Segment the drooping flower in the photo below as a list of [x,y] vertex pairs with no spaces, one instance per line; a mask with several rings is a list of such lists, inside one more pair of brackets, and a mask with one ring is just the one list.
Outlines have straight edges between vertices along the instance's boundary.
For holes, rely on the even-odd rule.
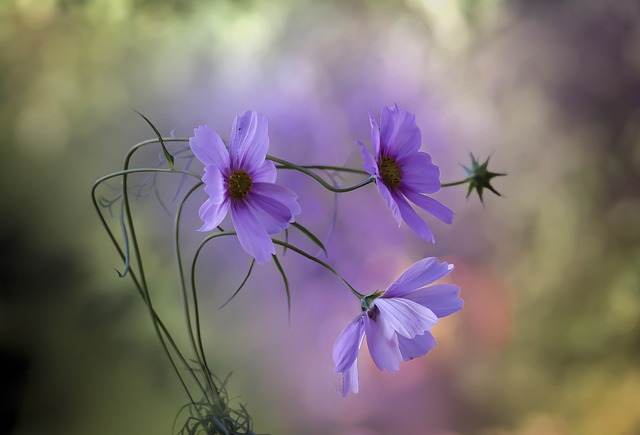
[[247,111],[240,117],[236,117],[233,123],[228,151],[217,132],[209,126],[200,126],[194,130],[194,136],[189,139],[190,147],[194,154],[205,166],[205,173],[202,179],[205,185],[204,189],[209,197],[200,208],[199,214],[204,224],[198,231],[210,231],[218,226],[230,210],[232,221],[242,248],[259,263],[270,261],[271,255],[276,253],[270,235],[281,231],[287,227],[301,211],[296,195],[291,189],[275,184],[277,173],[274,163],[266,158],[269,142],[267,120],[263,115],[254,111]]
[[430,257],[416,262],[383,292],[377,292],[362,298],[363,311],[342,332],[334,345],[333,356],[335,367],[334,372],[341,372],[343,379],[342,395],[346,397],[350,391],[358,393],[358,377],[357,360],[359,349],[366,334],[370,354],[376,366],[381,370],[385,369],[392,373],[399,369],[400,361],[407,361],[422,356],[435,346],[436,342],[430,331],[439,319],[460,310],[463,306],[463,300],[459,297],[460,287],[450,284],[442,284],[428,285],[445,276],[452,270],[454,266],[445,262],[439,263],[437,258]]
[[426,223],[410,205],[409,201],[447,224],[452,224],[454,212],[436,200],[424,194],[436,193],[441,188],[439,167],[433,164],[429,154],[419,151],[421,144],[421,133],[415,121],[415,115],[407,111],[399,110],[396,104],[391,107],[382,107],[380,127],[370,112],[371,138],[374,154],[369,151],[363,143],[357,142],[362,152],[364,169],[376,178],[377,187],[399,224],[404,220],[407,224],[418,236],[431,242],[435,242],[434,236]]

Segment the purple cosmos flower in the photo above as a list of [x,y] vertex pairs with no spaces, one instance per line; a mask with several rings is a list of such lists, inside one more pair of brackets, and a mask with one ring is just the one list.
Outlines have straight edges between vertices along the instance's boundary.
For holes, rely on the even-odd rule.
[[445,276],[452,270],[453,266],[445,262],[439,263],[437,258],[430,257],[419,261],[408,269],[382,293],[378,292],[365,297],[363,301],[363,312],[348,325],[338,338],[333,348],[334,372],[342,372],[343,380],[342,394],[346,397],[349,391],[358,392],[357,356],[364,337],[366,334],[369,351],[376,366],[381,370],[387,369],[391,374],[399,369],[400,361],[408,361],[426,354],[437,343],[429,331],[441,318],[460,310],[463,306],[463,300],[459,298],[460,287],[450,284],[437,284],[427,287],[427,285]]
[[229,211],[240,243],[244,250],[260,264],[269,261],[276,250],[269,234],[278,233],[287,227],[301,211],[296,194],[288,188],[274,184],[277,175],[277,171],[273,162],[265,159],[269,145],[267,120],[264,116],[254,111],[247,111],[240,117],[236,117],[232,127],[229,151],[215,130],[205,125],[194,129],[194,136],[189,139],[190,147],[194,154],[205,166],[205,173],[202,179],[205,185],[204,191],[210,196],[200,208],[199,214],[204,224],[198,231],[210,231],[218,226]]
[[415,115],[394,106],[381,108],[381,127],[370,112],[371,138],[375,155],[372,155],[362,142],[356,142],[361,146],[364,163],[364,169],[376,178],[377,188],[400,225],[403,219],[418,236],[432,242],[436,242],[429,227],[410,205],[408,200],[445,223],[452,224],[454,212],[436,200],[425,195],[437,192],[441,188],[439,167],[432,163],[430,154],[418,151],[421,145],[421,133],[415,122]]

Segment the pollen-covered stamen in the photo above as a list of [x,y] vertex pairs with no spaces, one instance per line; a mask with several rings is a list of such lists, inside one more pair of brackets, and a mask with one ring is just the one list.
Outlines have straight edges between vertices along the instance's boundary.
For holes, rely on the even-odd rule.
[[228,192],[230,197],[234,199],[241,199],[245,197],[249,192],[252,186],[253,182],[251,176],[244,170],[236,170],[231,173],[228,179]]
[[400,184],[402,176],[402,172],[400,167],[397,163],[394,158],[390,157],[382,157],[379,164],[379,169],[382,180],[387,186],[393,188],[397,188]]

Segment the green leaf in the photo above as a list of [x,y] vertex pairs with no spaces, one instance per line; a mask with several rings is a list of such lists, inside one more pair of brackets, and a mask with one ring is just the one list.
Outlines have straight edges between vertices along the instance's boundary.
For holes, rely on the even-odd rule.
[[282,277],[285,287],[286,294],[287,298],[288,314],[289,321],[290,323],[291,302],[291,298],[289,284],[288,279],[284,270],[281,264],[276,255],[272,255],[275,264]]
[[138,114],[146,121],[153,130],[157,136],[162,148],[164,155],[167,160],[169,164],[171,169],[174,169],[174,158],[169,152],[160,133],[153,123],[145,116],[141,113],[136,110],[133,110]]
[[292,226],[300,231],[305,235],[313,242],[318,246],[319,246],[326,256],[328,257],[328,254],[324,245],[315,235],[306,228],[303,226],[295,222],[294,222],[290,224]]
[[255,258],[253,258],[250,265],[249,269],[245,277],[242,282],[238,288],[228,300],[221,306],[218,308],[220,309],[224,308],[229,302],[231,302],[244,286],[246,283],[252,272],[253,267],[255,263]]

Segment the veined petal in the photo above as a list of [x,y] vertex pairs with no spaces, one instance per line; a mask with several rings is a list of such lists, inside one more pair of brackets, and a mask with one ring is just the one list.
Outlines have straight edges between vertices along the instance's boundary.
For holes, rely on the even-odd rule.
[[438,201],[428,196],[422,195],[410,189],[406,189],[401,187],[402,193],[412,202],[438,219],[447,224],[451,224],[453,222],[454,212],[450,209]]
[[198,230],[203,232],[210,231],[217,227],[225,217],[229,208],[229,199],[219,204],[214,203],[211,199],[207,199],[200,208],[199,215],[204,225]]
[[354,393],[358,393],[359,390],[358,377],[357,358],[356,358],[349,369],[343,372],[343,381],[342,394],[345,398],[351,390]]
[[406,338],[402,336],[398,336],[398,343],[401,354],[404,361],[408,361],[424,355],[436,345],[436,341],[430,332],[426,332],[421,335],[416,335],[413,339]]
[[440,279],[448,274],[455,267],[445,262],[439,263],[438,259],[434,257],[428,257],[417,262],[412,265],[391,284],[384,293],[382,297],[384,298],[405,297],[412,292]]
[[230,161],[228,152],[222,140],[216,131],[207,125],[203,125],[194,129],[194,137],[189,138],[190,147],[196,158],[206,166],[215,166],[221,171],[229,167]]
[[428,331],[438,322],[438,318],[430,309],[411,300],[400,298],[379,298],[373,303],[380,309],[376,322],[385,322],[398,334],[405,337],[410,338]]
[[439,318],[445,317],[463,308],[464,302],[459,296],[461,290],[458,286],[451,284],[436,284],[407,294],[402,297],[406,298],[430,309]]
[[388,208],[390,208],[394,217],[398,223],[399,227],[401,225],[402,219],[401,213],[395,200],[391,193],[391,191],[384,183],[380,178],[376,178],[376,185],[381,195],[385,200]]
[[423,152],[418,152],[397,160],[397,164],[400,166],[402,174],[401,187],[405,186],[414,191],[427,194],[437,192],[441,187],[439,167],[433,163],[430,155]]
[[386,328],[383,322],[378,319],[373,321],[368,315],[364,317],[365,333],[370,354],[376,366],[381,370],[387,370],[392,373],[398,370],[402,356],[398,347],[397,335],[395,333],[388,337],[385,333]]
[[[245,199],[246,203],[251,209],[254,214],[269,234],[277,233],[288,227],[289,223],[293,218],[292,214],[289,208],[277,199],[271,196],[259,193],[252,189],[250,193]],[[260,184],[278,187],[283,187],[272,184],[262,183]]]
[[380,129],[378,124],[373,114],[369,111],[369,116],[371,128],[371,139],[374,152],[374,156],[379,157],[380,155]]
[[217,167],[212,165],[212,166],[205,166],[205,172],[202,179],[205,185],[204,190],[209,196],[210,201],[215,204],[220,204],[227,198],[223,175]]
[[276,252],[272,241],[267,231],[250,209],[243,201],[231,201],[231,214],[233,223],[236,230],[239,241],[244,250],[250,255],[255,258],[258,263],[262,264],[271,260],[271,255]]
[[335,366],[334,372],[345,372],[353,365],[356,359],[365,333],[364,326],[364,322],[363,318],[366,313],[362,313],[347,326],[339,336],[334,345],[333,352],[333,358]]
[[392,197],[397,205],[400,214],[402,218],[416,235],[435,244],[435,239],[429,227],[426,223],[413,209],[409,204],[405,198],[400,192],[393,190],[390,191]]
[[301,208],[297,200],[298,198],[297,194],[292,190],[283,186],[271,183],[256,182],[252,187],[251,192],[257,194],[269,197],[285,205],[289,209],[291,216],[289,222],[293,222],[293,217],[301,213]]
[[373,155],[369,151],[363,143],[359,141],[356,141],[356,144],[360,146],[363,159],[363,167],[369,174],[374,175],[378,175],[378,169],[377,164]]
[[393,156],[398,160],[405,156],[415,153],[419,150],[421,143],[421,133],[415,121],[415,115],[405,110],[398,110],[397,104],[391,107],[382,107],[381,114],[380,144],[380,156]]
[[250,174],[253,183],[275,183],[277,176],[277,170],[273,161],[265,159],[262,164],[253,169]]
[[233,123],[231,135],[229,152],[233,169],[244,169],[251,173],[261,166],[266,157],[267,151],[269,146],[268,127],[267,119],[261,114],[257,112],[249,110],[240,117],[236,117]]

